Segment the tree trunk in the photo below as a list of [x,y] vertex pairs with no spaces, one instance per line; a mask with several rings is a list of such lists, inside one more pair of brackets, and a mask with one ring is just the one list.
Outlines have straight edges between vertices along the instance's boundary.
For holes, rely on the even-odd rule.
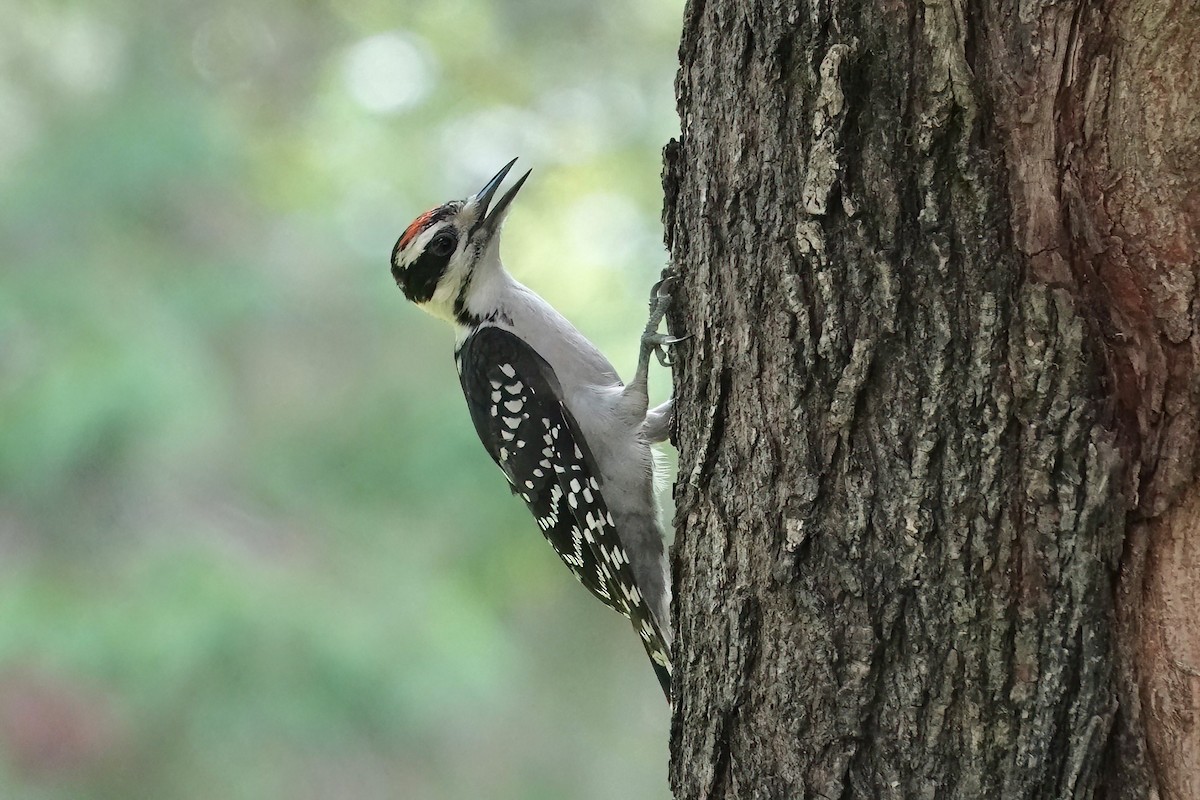
[[790,3],[785,0],[690,0],[685,13],[678,95],[683,134],[665,152],[666,230],[679,285],[671,327],[695,337],[677,348],[678,443],[675,686],[671,781],[677,798],[1023,797],[1200,798],[1200,487],[1196,471],[1200,419],[1200,246],[1200,6],[1190,0],[1035,0],[968,5],[952,0]]

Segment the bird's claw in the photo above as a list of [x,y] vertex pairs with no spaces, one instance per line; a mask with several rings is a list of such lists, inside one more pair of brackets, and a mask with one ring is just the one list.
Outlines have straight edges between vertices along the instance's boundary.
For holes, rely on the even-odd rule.
[[672,275],[667,275],[652,286],[649,305],[650,315],[642,340],[644,352],[653,353],[661,365],[668,367],[673,366],[674,360],[670,358],[666,348],[691,338],[691,334],[679,337],[658,333],[658,328],[673,298],[672,292],[676,283],[676,278]]
[[665,301],[669,303],[676,279],[673,275],[668,275],[653,284],[651,291],[650,306],[653,310],[659,304]]
[[664,334],[655,333],[644,336],[643,342],[655,356],[660,364],[665,367],[673,367],[675,362],[670,356],[668,348],[692,338],[692,334],[677,337]]

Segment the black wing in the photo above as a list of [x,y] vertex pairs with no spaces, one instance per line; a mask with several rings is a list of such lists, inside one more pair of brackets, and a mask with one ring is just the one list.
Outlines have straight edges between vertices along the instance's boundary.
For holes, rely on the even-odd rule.
[[639,593],[628,555],[621,544],[605,501],[599,472],[574,419],[562,401],[562,390],[551,367],[523,340],[502,328],[482,327],[468,336],[456,352],[456,362],[470,414],[482,443],[508,479],[513,491],[524,500],[547,540],[578,580],[604,603],[633,621],[666,692],[669,682],[669,652],[656,620]]

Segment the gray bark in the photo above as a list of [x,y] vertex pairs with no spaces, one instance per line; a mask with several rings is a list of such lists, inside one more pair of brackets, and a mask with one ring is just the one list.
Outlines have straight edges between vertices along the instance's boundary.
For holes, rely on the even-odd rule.
[[968,5],[950,0],[804,5],[777,0],[691,0],[685,13],[678,95],[683,134],[665,151],[666,230],[679,290],[671,327],[695,337],[678,348],[674,711],[671,780],[677,798],[1004,797],[1198,797],[1200,739],[1200,640],[1179,618],[1200,583],[1196,449],[1200,387],[1195,290],[1200,262],[1200,78],[1197,71],[1200,10],[1157,0]]

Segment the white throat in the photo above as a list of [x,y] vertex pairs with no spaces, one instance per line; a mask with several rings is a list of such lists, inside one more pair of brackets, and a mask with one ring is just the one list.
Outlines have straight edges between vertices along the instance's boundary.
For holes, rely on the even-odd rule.
[[[470,317],[477,319],[487,319],[506,316],[509,312],[508,305],[514,289],[518,285],[500,261],[496,239],[491,243],[476,263],[470,278],[465,297],[465,310]],[[471,329],[453,318],[453,302],[459,298],[457,291],[448,311],[458,330],[460,340]]]

